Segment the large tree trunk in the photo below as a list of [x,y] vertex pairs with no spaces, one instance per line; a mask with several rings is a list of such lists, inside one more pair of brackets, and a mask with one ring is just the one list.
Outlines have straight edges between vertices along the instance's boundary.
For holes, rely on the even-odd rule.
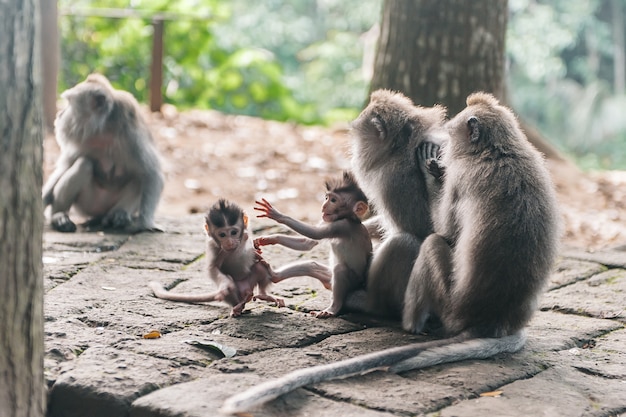
[[407,95],[417,104],[428,106],[438,103],[446,105],[451,115],[455,114],[465,107],[465,98],[471,93],[478,90],[490,92],[503,99],[504,89],[504,53],[508,6],[506,0],[416,0],[410,1],[386,0],[383,7],[380,37],[371,89],[386,88],[401,91]]
[[[449,116],[453,116],[464,108],[466,97],[474,91],[485,91],[493,94],[507,104],[505,80],[505,44],[508,10],[508,0],[385,0],[381,20],[381,30],[371,86],[371,91],[381,88],[401,91],[417,104],[431,106],[438,103],[447,107]],[[530,141],[550,159],[563,160],[559,152],[542,137],[537,130],[522,123]]]
[[0,3],[0,417],[43,417],[45,409],[43,367],[43,311],[42,246],[43,214],[41,195],[42,179],[42,102],[40,88],[40,66],[39,0],[5,0]]

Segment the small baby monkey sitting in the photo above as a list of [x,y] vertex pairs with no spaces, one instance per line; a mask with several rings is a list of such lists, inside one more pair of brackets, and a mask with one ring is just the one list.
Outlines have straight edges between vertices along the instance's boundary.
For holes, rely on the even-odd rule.
[[[210,293],[196,294],[188,294],[172,293],[168,291],[158,282],[150,282],[150,286],[156,297],[168,300],[194,303],[216,301],[223,301],[232,306],[231,317],[241,316],[246,303],[253,299],[259,299],[275,303],[280,307],[284,306],[283,300],[270,296],[266,291],[271,282],[272,273],[270,267],[259,255],[253,245],[247,231],[248,217],[239,206],[224,199],[221,199],[210,208],[205,218],[205,229],[208,237],[206,251],[208,275],[217,286],[218,290]],[[253,290],[258,286],[259,294],[254,295]]]
[[327,190],[322,208],[322,223],[317,226],[311,226],[283,214],[276,209],[266,200],[257,201],[254,209],[263,213],[256,216],[270,218],[304,236],[271,235],[254,240],[257,247],[266,245],[279,244],[297,250],[308,250],[315,246],[320,239],[330,239],[331,247],[330,265],[332,269],[313,261],[309,261],[290,265],[275,271],[271,281],[277,282],[287,278],[298,276],[311,276],[317,278],[328,288],[332,287],[332,302],[325,310],[312,313],[318,318],[334,317],[341,311],[346,297],[350,292],[364,285],[372,254],[372,242],[366,227],[361,223],[361,219],[368,211],[367,199],[350,172],[344,171],[342,178],[325,181]]

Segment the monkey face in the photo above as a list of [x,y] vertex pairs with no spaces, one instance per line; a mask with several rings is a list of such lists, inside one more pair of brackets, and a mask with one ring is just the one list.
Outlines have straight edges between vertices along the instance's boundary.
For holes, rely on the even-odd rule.
[[325,200],[322,206],[322,220],[329,223],[349,216],[351,213],[350,208],[348,203],[347,205],[346,197],[342,193],[328,192],[325,197]]
[[211,235],[221,248],[223,250],[228,252],[233,251],[238,248],[241,243],[241,239],[243,231],[241,227],[236,225],[234,226],[229,226],[217,228],[211,231]]

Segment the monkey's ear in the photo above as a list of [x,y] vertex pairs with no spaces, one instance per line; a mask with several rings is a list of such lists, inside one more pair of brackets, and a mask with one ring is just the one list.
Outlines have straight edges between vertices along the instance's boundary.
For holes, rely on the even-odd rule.
[[210,235],[209,225],[206,223],[205,222],[204,226],[205,232],[208,234],[206,235]]
[[353,208],[353,211],[355,215],[359,218],[363,218],[367,212],[369,208],[368,204],[363,201],[357,201]]
[[243,214],[242,212],[242,216],[244,227],[245,228],[249,227],[248,226],[248,219],[249,221],[248,215],[244,212]]
[[480,135],[479,126],[479,121],[477,117],[475,116],[470,116],[467,121],[469,139],[471,143],[475,143],[479,139]]
[[100,108],[104,107],[105,104],[107,99],[106,95],[103,92],[97,91],[93,93],[91,103],[92,110],[96,110]]

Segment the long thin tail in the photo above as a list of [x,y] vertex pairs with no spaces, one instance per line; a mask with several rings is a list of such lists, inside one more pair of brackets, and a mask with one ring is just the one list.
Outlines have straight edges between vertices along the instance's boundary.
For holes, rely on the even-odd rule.
[[433,366],[438,364],[455,362],[468,359],[485,359],[500,353],[514,353],[522,349],[525,343],[527,338],[525,330],[521,331],[512,335],[499,338],[491,338],[469,339],[460,343],[449,344],[425,350],[415,356],[403,361],[397,363],[389,368],[390,372],[398,373]]
[[172,293],[168,291],[158,282],[153,281],[148,284],[156,297],[167,300],[174,301],[193,303],[216,301],[220,301],[222,300],[218,297],[219,293],[218,292],[206,293],[194,294]]
[[464,334],[452,338],[409,345],[385,350],[364,355],[338,362],[297,370],[277,379],[271,380],[229,398],[224,403],[220,411],[224,413],[234,414],[248,410],[255,406],[276,398],[297,388],[329,380],[367,372],[381,367],[392,366],[391,370],[398,372],[421,368],[437,364],[476,358],[486,358],[502,352],[515,352],[522,348],[526,339],[524,331],[514,335],[501,338],[487,339],[470,339]]

